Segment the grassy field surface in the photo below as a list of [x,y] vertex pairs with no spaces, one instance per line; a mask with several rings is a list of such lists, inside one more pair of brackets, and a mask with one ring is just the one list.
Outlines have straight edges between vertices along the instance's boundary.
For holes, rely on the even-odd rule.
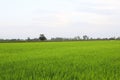
[[44,42],[16,43],[0,43],[0,80],[120,80],[120,41],[77,41],[75,42]]

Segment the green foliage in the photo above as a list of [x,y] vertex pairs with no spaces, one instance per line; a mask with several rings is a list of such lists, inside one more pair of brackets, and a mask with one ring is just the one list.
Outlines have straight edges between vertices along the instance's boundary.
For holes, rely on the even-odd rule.
[[42,41],[47,40],[47,39],[44,34],[40,34],[40,35],[39,39],[42,40]]
[[78,42],[50,42],[22,43],[0,43],[0,80],[119,80],[120,78],[120,41],[84,41]]

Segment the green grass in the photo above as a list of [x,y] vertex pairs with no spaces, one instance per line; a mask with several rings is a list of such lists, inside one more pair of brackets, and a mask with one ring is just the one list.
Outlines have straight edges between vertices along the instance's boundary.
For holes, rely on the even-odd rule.
[[80,42],[50,42],[24,43],[0,43],[0,80],[120,80],[120,41],[82,41]]

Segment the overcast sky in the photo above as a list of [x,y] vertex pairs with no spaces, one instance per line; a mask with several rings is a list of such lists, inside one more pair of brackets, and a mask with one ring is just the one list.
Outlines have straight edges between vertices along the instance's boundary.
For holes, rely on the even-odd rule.
[[53,37],[68,37],[81,36],[85,34],[91,37],[105,37],[120,36],[120,0],[0,0],[0,38],[5,38],[3,39],[10,38],[25,38],[29,37],[33,38],[38,37],[40,33],[41,33],[45,34],[48,38]]

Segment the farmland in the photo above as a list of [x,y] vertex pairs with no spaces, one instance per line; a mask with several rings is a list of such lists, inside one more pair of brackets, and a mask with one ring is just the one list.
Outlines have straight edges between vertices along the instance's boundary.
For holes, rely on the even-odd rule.
[[74,41],[72,42],[40,42],[12,43],[0,43],[0,80],[120,80],[120,41]]

